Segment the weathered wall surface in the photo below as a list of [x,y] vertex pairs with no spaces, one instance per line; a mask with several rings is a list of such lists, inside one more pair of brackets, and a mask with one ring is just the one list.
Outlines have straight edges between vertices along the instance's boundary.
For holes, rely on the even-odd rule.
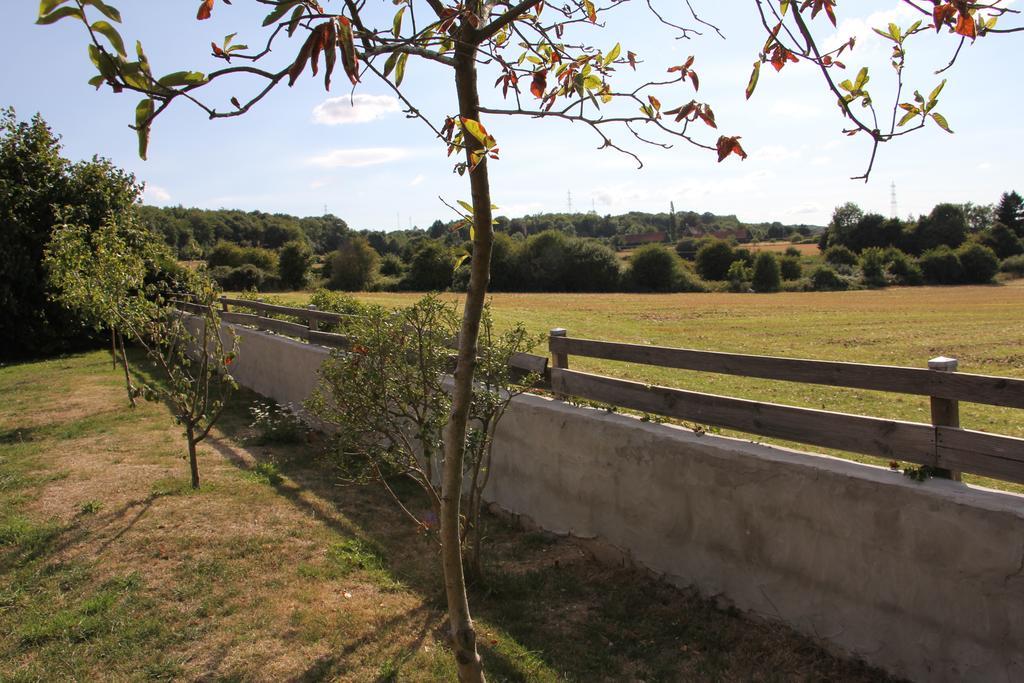
[[[691,586],[769,619],[777,620],[902,676],[925,681],[1024,681],[1024,497],[935,480],[921,484],[880,468],[685,430],[533,396],[517,398],[499,429],[487,500],[548,530],[594,540],[681,586]],[[242,337],[240,356],[232,371],[241,384],[283,402],[299,403],[315,386],[317,369],[329,351],[271,334],[231,326]]]

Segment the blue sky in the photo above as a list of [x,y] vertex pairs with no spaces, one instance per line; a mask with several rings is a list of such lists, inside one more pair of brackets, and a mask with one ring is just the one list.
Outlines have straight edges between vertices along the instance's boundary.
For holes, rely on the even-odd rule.
[[[570,190],[575,210],[614,213],[676,209],[736,214],[743,220],[825,224],[836,204],[853,200],[867,210],[889,214],[891,181],[896,183],[900,215],[924,213],[939,201],[990,203],[1007,189],[1024,190],[1022,99],[1013,71],[1021,62],[1023,33],[989,37],[963,51],[938,106],[956,132],[952,137],[934,126],[882,147],[869,184],[848,179],[863,172],[870,150],[865,137],[845,138],[833,98],[809,65],[790,65],[779,75],[765,68],[755,96],[747,103],[742,92],[762,42],[753,0],[693,1],[703,17],[722,26],[726,41],[710,33],[682,42],[653,21],[641,2],[613,11],[606,27],[584,27],[577,37],[607,50],[617,42],[644,60],[637,72],[656,80],[692,53],[702,82],[697,98],[714,106],[721,133],[740,135],[750,158],[717,163],[714,154],[683,144],[664,150],[631,142],[625,130],[611,136],[644,158],[644,169],[616,151],[596,149],[599,141],[590,130],[563,122],[492,116],[483,120],[500,145],[503,158],[490,166],[497,213],[513,216],[566,209]],[[357,228],[392,229],[454,216],[440,201],[468,198],[468,182],[452,172],[453,161],[423,123],[405,118],[383,85],[370,76],[355,90],[356,108],[340,68],[330,94],[307,73],[293,88],[279,87],[245,117],[214,121],[184,102],[177,102],[155,122],[148,162],[137,158],[135,135],[127,126],[133,119],[137,95],[95,91],[86,81],[94,75],[81,25],[67,20],[48,27],[34,26],[38,2],[21,0],[8,7],[0,31],[0,106],[13,105],[22,119],[38,111],[64,139],[65,154],[73,158],[106,156],[147,182],[147,203],[321,215],[325,207]],[[259,45],[266,6],[247,0],[217,4],[212,20],[195,22],[196,1],[112,0],[124,17],[122,33],[130,45],[140,38],[157,74],[186,69],[209,71],[222,64],[210,56],[209,43],[237,30],[239,41]],[[872,92],[879,103],[891,102],[892,71],[887,65],[889,50],[869,28],[894,21],[905,27],[913,21],[912,11],[900,1],[845,0],[839,3],[840,28],[815,22],[826,44],[857,35],[857,48],[843,58],[852,77],[863,64],[872,67]],[[446,68],[410,59],[405,86],[412,101],[436,120],[455,110],[454,87]],[[956,44],[953,36],[927,34],[913,41],[905,81],[927,93],[941,79],[932,72],[947,62]],[[209,94],[223,109],[232,95],[243,97],[255,84],[236,81]],[[693,99],[692,87],[676,85],[658,95],[667,109]],[[267,61],[273,71],[288,63],[301,43],[299,37],[281,45]],[[497,74],[482,66],[483,102],[500,107],[500,94],[489,90]],[[395,6],[388,0],[368,0],[370,12],[388,26]],[[684,2],[657,5],[680,21],[685,21]]]

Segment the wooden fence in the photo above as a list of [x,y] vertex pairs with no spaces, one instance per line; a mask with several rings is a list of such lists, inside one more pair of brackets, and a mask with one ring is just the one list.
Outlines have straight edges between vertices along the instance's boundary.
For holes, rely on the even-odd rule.
[[[773,438],[924,465],[958,480],[961,471],[1024,484],[1024,439],[963,429],[959,425],[959,401],[1024,409],[1024,380],[1020,379],[959,373],[956,359],[940,358],[929,360],[929,369],[737,354],[571,338],[564,329],[554,329],[549,334],[550,365],[547,357],[523,353],[514,355],[510,365],[518,374],[535,373],[542,377],[542,385],[561,397],[572,396],[625,408]],[[748,400],[646,384],[569,369],[569,358],[576,356],[755,378],[927,396],[931,405],[931,424],[915,423]],[[312,306],[303,308],[274,305],[258,301],[221,297],[220,317],[227,322],[241,324],[337,348],[349,348],[347,335],[318,330],[320,324],[342,324],[354,316],[321,311]],[[298,319],[301,323],[269,317],[272,313]],[[185,310],[196,310],[195,303],[177,302]],[[228,307],[247,309],[256,313],[239,312]]]
[[[959,373],[955,359],[937,358],[930,361],[928,369],[758,356],[661,347],[572,338],[561,328],[550,331],[549,348],[552,358],[549,383],[556,394],[583,398],[613,405],[789,441],[915,463],[950,473],[955,479],[963,471],[1024,484],[1024,439],[961,429],[959,423],[959,401],[1024,408],[1024,380]],[[908,422],[767,403],[650,385],[572,370],[568,367],[571,355],[739,376],[918,395],[931,397],[932,424]]]

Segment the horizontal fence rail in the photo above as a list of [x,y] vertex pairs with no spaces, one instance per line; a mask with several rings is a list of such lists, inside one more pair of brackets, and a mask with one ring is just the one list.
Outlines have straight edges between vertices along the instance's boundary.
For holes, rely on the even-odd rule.
[[[955,359],[939,358],[931,360],[927,369],[722,353],[571,338],[562,328],[550,331],[549,344],[553,365],[549,372],[551,389],[557,396],[574,397],[771,438],[926,465],[957,480],[961,471],[1024,484],[1024,439],[959,428],[958,400],[1024,409],[1024,380],[957,373]],[[932,403],[933,424],[914,423],[734,398],[634,382],[569,369],[571,355],[739,376],[929,396]]]
[[552,335],[549,342],[552,354],[572,355],[673,368],[758,378],[919,395],[1024,409],[1024,380],[1010,378],[936,371],[916,368],[737,354],[591,340]]

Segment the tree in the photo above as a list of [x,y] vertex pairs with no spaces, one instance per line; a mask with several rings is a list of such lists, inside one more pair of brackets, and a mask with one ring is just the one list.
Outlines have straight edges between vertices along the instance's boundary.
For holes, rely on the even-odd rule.
[[408,272],[403,282],[403,286],[407,289],[425,292],[445,290],[452,284],[454,260],[450,249],[441,242],[433,240],[423,240],[413,255]]
[[13,109],[0,110],[0,229],[4,238],[0,253],[0,334],[3,338],[1,358],[20,358],[80,348],[95,341],[93,320],[84,320],[52,300],[43,263],[44,250],[51,239],[55,225],[66,219],[91,230],[97,230],[111,213],[120,214],[130,209],[141,190],[134,177],[100,158],[74,164],[62,157],[60,140],[38,114],[28,122],[19,122]]
[[350,291],[361,291],[367,289],[375,276],[379,262],[379,255],[369,244],[365,237],[358,235],[353,235],[334,255],[331,259],[331,273],[329,283],[329,288]]
[[755,292],[777,292],[781,286],[781,275],[779,261],[773,252],[763,251],[755,256],[752,280],[752,287]]
[[695,260],[695,268],[699,276],[706,280],[725,280],[731,265],[735,259],[734,250],[728,242],[714,238],[704,241],[698,250]]
[[[138,229],[131,214],[113,215],[95,231],[84,225],[63,224],[56,232],[44,258],[56,296],[63,305],[108,324],[121,336],[126,336],[142,347],[160,381],[150,382],[136,374],[137,389],[131,380],[127,355],[123,356],[129,389],[132,395],[168,404],[177,423],[185,429],[192,489],[200,488],[197,446],[206,438],[217,421],[235,384],[228,370],[237,353],[237,341],[232,333],[230,343],[226,345],[215,305],[216,291],[209,279],[193,276],[170,287],[167,282],[146,283],[151,264],[163,260],[162,246]],[[176,296],[191,299],[197,331],[190,330],[175,303]]]
[[313,253],[307,242],[303,239],[290,241],[283,245],[279,254],[279,273],[282,285],[286,289],[298,290],[306,287],[308,274],[313,261]]
[[942,203],[935,206],[929,214],[921,217],[912,233],[912,241],[914,253],[921,253],[942,246],[953,248],[960,246],[966,240],[967,230],[967,223],[962,206],[948,203]]
[[[461,328],[451,413],[446,429],[441,525],[442,555],[454,651],[461,680],[484,679],[466,594],[458,541],[464,448],[480,324],[487,288],[493,235],[489,164],[500,156],[497,140],[485,129],[481,115],[560,119],[580,123],[596,133],[602,145],[636,157],[635,153],[613,141],[608,131],[619,127],[638,142],[652,141],[649,133],[680,140],[717,155],[720,162],[731,156],[747,157],[738,135],[719,134],[713,109],[680,89],[700,86],[693,55],[667,69],[669,76],[617,90],[612,84],[617,73],[638,66],[637,54],[617,43],[607,49],[591,48],[584,37],[565,38],[566,33],[608,18],[621,1],[600,7],[588,0],[559,5],[542,0],[494,2],[475,0],[446,5],[444,0],[405,0],[392,20],[375,24],[361,3],[345,0],[335,15],[311,0],[283,0],[273,4],[264,22],[268,36],[261,48],[252,52],[229,37],[212,51],[226,66],[209,74],[183,70],[155,78],[140,44],[135,61],[128,61],[123,39],[111,23],[90,21],[98,11],[117,24],[121,15],[100,0],[42,0],[40,23],[51,23],[66,18],[82,22],[88,32],[91,56],[99,72],[92,83],[143,94],[135,119],[141,155],[145,156],[152,124],[175,100],[192,103],[213,119],[245,114],[281,82],[294,83],[309,67],[316,76],[323,55],[326,88],[338,63],[353,85],[369,73],[383,79],[406,104],[409,115],[421,119],[462,158],[455,169],[469,178],[471,201],[463,202],[465,222],[472,227],[473,257]],[[903,103],[903,71],[910,39],[925,32],[924,22],[930,19],[939,33],[946,27],[963,39],[1012,30],[994,27],[994,20],[1008,11],[997,4],[937,3],[932,11],[910,1],[922,18],[904,30],[895,25],[881,34],[893,44],[898,84],[894,91],[891,119],[878,109],[883,98],[868,91],[868,68],[837,84],[833,75],[853,39],[830,51],[819,47],[818,35],[836,28],[835,0],[765,0],[754,5],[768,37],[758,54],[746,90],[749,99],[756,89],[762,64],[770,63],[777,70],[802,61],[822,77],[850,126],[848,134],[868,136],[872,150],[867,170],[859,178],[868,179],[879,145],[931,124],[950,130],[937,105],[944,83],[918,89],[931,94]],[[458,107],[443,123],[430,121],[402,88],[410,56],[450,69]],[[204,86],[235,77],[263,80],[250,97],[232,98],[230,110],[206,103]],[[486,67],[506,97],[510,93],[515,104],[507,107],[481,106],[477,65]],[[297,32],[305,38],[295,58],[274,71],[253,64],[280,54],[279,43]],[[695,32],[672,21],[648,3],[655,20],[687,37]],[[218,8],[215,0],[202,0],[197,18],[204,21]],[[693,22],[709,27],[694,11]],[[529,97],[520,87],[528,81]],[[665,107],[655,93],[667,98]]]
[[628,277],[633,287],[646,292],[670,292],[675,288],[679,277],[679,266],[676,254],[664,245],[650,244],[636,250],[631,257]]
[[992,249],[1001,260],[1024,252],[1024,241],[1017,237],[1011,229],[998,221],[989,230],[982,233],[978,239],[980,243]]
[[959,248],[956,253],[961,263],[963,282],[977,284],[984,284],[989,283],[999,270],[999,260],[993,250],[986,246],[976,243],[966,243]]
[[1020,238],[1024,239],[1024,198],[1014,190],[1003,194],[995,210],[995,220],[1009,228]]

